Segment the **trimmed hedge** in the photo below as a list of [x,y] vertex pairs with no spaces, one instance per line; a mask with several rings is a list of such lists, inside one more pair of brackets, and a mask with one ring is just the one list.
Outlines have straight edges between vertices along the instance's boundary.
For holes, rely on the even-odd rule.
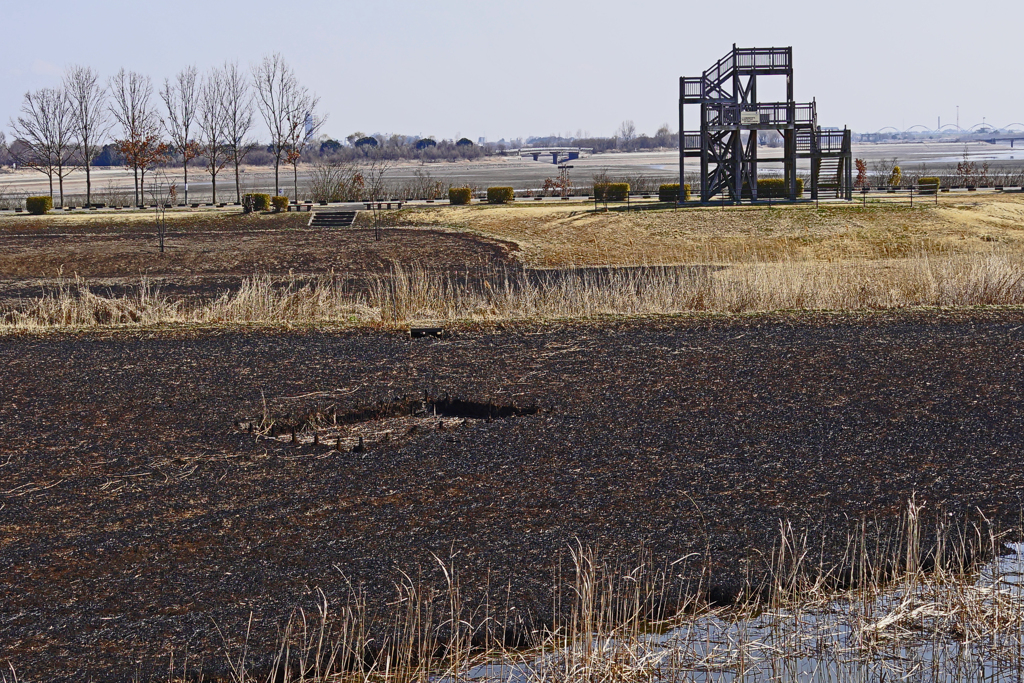
[[26,198],[26,209],[30,214],[39,215],[45,214],[53,208],[53,202],[51,196],[32,196]]
[[630,187],[629,183],[598,183],[594,185],[594,196],[596,200],[603,201],[626,201],[629,195]]
[[919,189],[921,194],[935,194],[941,186],[941,180],[937,177],[921,177],[918,181]]
[[472,191],[470,187],[463,187],[461,188],[449,188],[449,196],[450,204],[455,205],[467,205],[471,203]]
[[[660,185],[658,194],[660,202],[675,202],[679,201],[679,183],[674,184],[666,184]],[[684,184],[683,201],[689,201],[691,193],[691,186],[688,184]]]
[[[788,198],[786,183],[785,179],[781,178],[759,178],[757,182],[757,187],[758,199],[775,198]],[[796,197],[802,197],[804,189],[804,180],[801,178],[796,178]]]
[[[243,209],[245,213],[250,213],[256,211],[269,211],[271,198],[269,194],[261,193],[243,194],[242,201]],[[194,204],[192,206],[198,206]]]
[[287,210],[289,202],[289,198],[286,196],[275,196],[271,198],[271,204],[274,210],[279,212]]
[[515,198],[514,189],[511,187],[489,187],[487,190],[487,199],[489,203],[496,204],[502,204],[512,202]]

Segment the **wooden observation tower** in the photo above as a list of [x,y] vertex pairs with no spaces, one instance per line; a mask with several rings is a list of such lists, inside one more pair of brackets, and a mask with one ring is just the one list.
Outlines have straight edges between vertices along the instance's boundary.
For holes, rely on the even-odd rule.
[[[700,202],[707,203],[716,197],[735,203],[745,199],[757,201],[758,164],[782,163],[787,198],[797,200],[797,159],[810,159],[810,199],[828,196],[850,200],[852,196],[852,152],[850,130],[822,130],[818,125],[815,101],[800,103],[794,102],[792,48],[738,48],[734,45],[732,51],[697,78],[680,77],[679,121],[680,139],[680,187],[685,183],[685,158],[700,158]],[[757,89],[758,77],[786,78],[786,100],[779,102],[759,102]],[[783,156],[758,158],[758,131],[778,131],[783,139]],[[700,105],[700,131],[686,131],[684,124],[685,105]]]

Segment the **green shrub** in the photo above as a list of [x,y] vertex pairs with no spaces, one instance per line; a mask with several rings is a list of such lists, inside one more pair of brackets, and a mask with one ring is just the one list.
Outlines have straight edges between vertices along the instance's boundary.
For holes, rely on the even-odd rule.
[[289,202],[289,198],[286,196],[274,196],[271,200],[271,204],[274,210],[279,212],[287,210]]
[[32,196],[26,198],[26,209],[30,214],[39,215],[45,214],[53,208],[53,202],[51,197],[47,196]]
[[256,211],[269,211],[271,198],[269,194],[261,193],[243,194],[242,201],[244,212],[249,213]]
[[498,204],[508,203],[514,201],[515,196],[513,187],[489,187],[487,190],[487,199],[489,203]]
[[[788,198],[788,194],[785,179],[781,178],[759,178],[757,182],[758,199],[777,198]],[[804,188],[804,180],[801,178],[796,178],[796,197],[802,197]],[[745,196],[749,196],[749,188],[744,188]]]
[[596,183],[594,186],[594,193],[595,199],[602,201],[626,201],[629,194],[630,188],[629,183]]
[[[675,202],[679,201],[679,183],[674,184],[664,184],[659,187],[659,202]],[[683,201],[689,201],[691,193],[691,186],[688,184],[684,184]]]
[[470,187],[463,187],[461,188],[449,188],[449,196],[450,204],[455,205],[467,205],[471,203],[472,191]]
[[918,183],[921,194],[935,194],[941,186],[941,180],[937,177],[920,177]]

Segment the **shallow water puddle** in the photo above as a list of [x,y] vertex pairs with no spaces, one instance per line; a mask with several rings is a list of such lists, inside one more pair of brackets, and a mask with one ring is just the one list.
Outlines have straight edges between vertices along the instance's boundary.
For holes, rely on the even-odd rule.
[[986,682],[1021,681],[1024,676],[1024,544],[1012,544],[1010,554],[995,558],[973,577],[950,581],[948,576],[918,575],[871,597],[851,592],[821,604],[765,612],[744,619],[728,618],[726,612],[688,618],[664,634],[613,634],[588,643],[476,666],[459,679],[524,683],[533,681],[609,680],[692,681],[696,683],[734,683],[750,681],[797,681],[804,682],[875,681]]

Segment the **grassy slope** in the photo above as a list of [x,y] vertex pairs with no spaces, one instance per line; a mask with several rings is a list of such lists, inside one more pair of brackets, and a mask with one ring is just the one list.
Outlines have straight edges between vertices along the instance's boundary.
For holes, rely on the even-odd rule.
[[520,257],[530,266],[665,264],[704,262],[729,263],[788,260],[886,259],[925,255],[988,253],[995,248],[1017,253],[1024,249],[1024,196],[1003,194],[973,197],[941,197],[938,206],[890,206],[829,205],[816,209],[810,206],[774,208],[751,207],[595,213],[578,204],[414,208],[397,213],[390,219],[397,225],[448,226],[514,242],[521,247]]

